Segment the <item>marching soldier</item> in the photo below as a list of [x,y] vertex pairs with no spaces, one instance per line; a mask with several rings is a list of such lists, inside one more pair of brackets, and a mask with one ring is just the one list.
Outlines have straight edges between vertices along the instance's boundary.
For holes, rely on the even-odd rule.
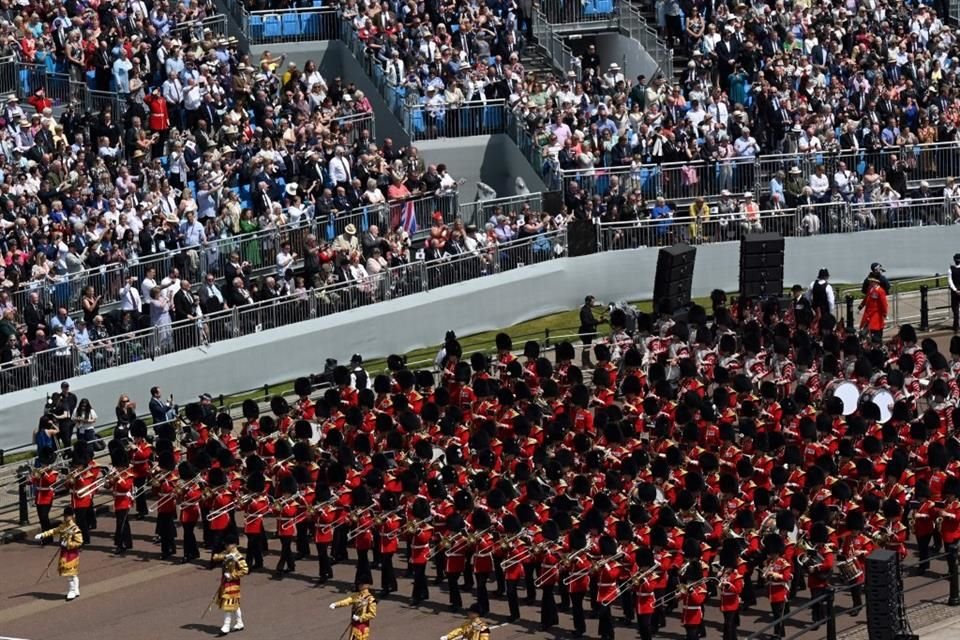
[[784,637],[785,633],[785,627],[782,619],[785,613],[793,571],[792,563],[784,556],[785,546],[784,541],[779,534],[772,533],[766,535],[763,539],[763,546],[768,558],[767,563],[762,572],[763,577],[767,584],[768,590],[768,597],[774,619],[778,621],[774,629],[775,636]]
[[490,640],[490,628],[480,617],[480,611],[478,605],[472,605],[468,611],[468,618],[465,623],[453,630],[442,636],[439,640]]
[[490,530],[492,526],[492,521],[490,515],[482,509],[476,508],[471,517],[471,521],[477,534],[473,536],[473,554],[472,558],[475,583],[476,606],[480,615],[486,615],[489,611],[489,600],[487,584],[490,575],[494,570],[494,561],[493,557],[496,545],[494,537]]
[[411,550],[410,563],[413,568],[413,589],[410,603],[417,606],[420,602],[429,598],[429,589],[426,576],[426,567],[430,551],[430,543],[434,534],[434,529],[427,521],[431,518],[430,506],[425,498],[418,497],[414,502],[410,510],[416,520],[406,526],[407,533],[411,535]]
[[330,604],[329,608],[333,610],[343,607],[351,607],[352,611],[350,626],[350,635],[348,640],[368,640],[370,636],[370,625],[377,613],[377,605],[374,597],[370,590],[371,586],[369,576],[361,578],[358,582],[358,592],[346,598]]
[[599,540],[599,548],[602,559],[596,568],[597,582],[597,597],[600,640],[614,640],[614,628],[612,619],[611,606],[617,599],[618,583],[625,572],[620,564],[616,562],[617,550],[616,540],[604,534]]
[[157,498],[155,505],[157,517],[156,528],[161,547],[161,559],[170,559],[177,554],[175,520],[177,513],[177,484],[175,479],[177,468],[176,461],[173,451],[163,450],[157,454],[159,468],[163,473],[151,482],[151,487]]
[[380,547],[381,583],[381,598],[386,597],[391,593],[397,591],[398,587],[393,564],[393,559],[399,548],[399,534],[402,527],[401,517],[397,514],[399,502],[397,494],[385,491],[380,500],[381,509],[384,515],[375,519]]
[[296,520],[301,508],[297,482],[291,475],[281,478],[280,489],[282,498],[272,507],[277,518],[277,533],[281,542],[281,550],[280,557],[274,572],[273,579],[281,580],[285,572],[291,572],[295,570],[295,560],[293,555],[292,546],[296,533]]
[[95,521],[93,506],[93,498],[96,491],[92,487],[98,479],[99,469],[91,463],[90,453],[85,442],[76,442],[72,452],[71,471],[65,482],[71,493],[71,507],[74,512],[75,521],[82,533],[84,544],[90,544],[90,531]]
[[740,569],[739,555],[736,540],[730,539],[725,540],[718,559],[722,568],[719,581],[720,607],[723,617],[723,640],[736,640],[739,623],[740,597],[744,587],[744,579]]
[[183,532],[183,543],[184,555],[180,563],[189,562],[200,557],[200,553],[195,533],[195,528],[201,517],[201,503],[203,499],[203,491],[200,487],[201,480],[197,469],[189,462],[183,461],[178,466],[178,471],[181,481],[181,486],[176,492],[180,511],[179,519]]
[[129,454],[136,492],[136,510],[137,518],[141,519],[148,514],[147,497],[144,487],[148,478],[150,465],[153,455],[153,446],[146,440],[147,434],[147,425],[141,420],[136,420],[131,424],[130,433],[134,443],[130,445]]
[[234,534],[230,533],[224,537],[225,549],[224,553],[213,554],[213,561],[221,563],[222,570],[221,580],[216,599],[218,607],[224,612],[224,620],[220,630],[220,636],[224,636],[233,631],[242,631],[244,627],[240,606],[241,592],[241,578],[248,574],[248,567],[237,546],[237,540]]
[[682,578],[683,582],[679,588],[682,607],[681,616],[681,622],[684,627],[687,640],[699,640],[702,631],[704,616],[703,604],[708,596],[706,582],[703,577],[703,568],[699,562],[690,562]]
[[116,523],[114,536],[115,554],[120,555],[132,547],[132,535],[129,522],[129,512],[134,502],[133,495],[135,476],[130,467],[128,455],[122,442],[118,440],[111,440],[110,445],[110,455],[113,468],[106,482],[107,486],[111,488],[113,494],[115,519]]
[[41,448],[38,454],[38,463],[39,467],[32,470],[31,479],[34,491],[34,499],[41,530],[45,531],[52,528],[49,516],[53,503],[55,492],[53,488],[59,477],[59,473],[54,467],[56,460],[55,450],[49,445]]
[[[829,587],[835,561],[834,551],[829,541],[830,533],[826,524],[822,522],[815,522],[810,529],[810,540],[813,546],[805,553],[804,564],[808,574],[808,586],[812,600],[824,594]],[[812,606],[812,617],[814,623],[825,619],[825,611],[822,601]]]
[[67,506],[63,512],[63,521],[58,527],[41,532],[35,536],[35,540],[39,542],[51,537],[57,536],[60,545],[58,565],[58,574],[62,577],[67,577],[68,590],[66,596],[67,602],[79,597],[79,571],[80,549],[84,543],[81,529],[75,519],[75,512],[73,508]]
[[554,520],[549,520],[542,526],[542,532],[545,542],[545,550],[541,559],[539,579],[539,585],[542,589],[540,620],[540,631],[546,631],[559,623],[559,616],[554,595],[554,591],[559,581],[559,570],[561,559],[558,549],[558,542],[560,535],[559,527]]
[[245,559],[250,570],[263,569],[263,552],[267,545],[266,531],[263,520],[270,510],[269,500],[265,492],[266,486],[266,480],[261,472],[253,472],[246,479],[246,489],[250,496],[244,506],[244,532],[247,542]]

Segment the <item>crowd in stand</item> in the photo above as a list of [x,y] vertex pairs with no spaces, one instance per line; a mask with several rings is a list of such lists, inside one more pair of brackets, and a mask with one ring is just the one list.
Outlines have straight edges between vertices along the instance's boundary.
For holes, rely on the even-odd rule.
[[[22,101],[13,96],[0,107],[0,345],[0,364],[23,362],[25,356],[53,348],[81,347],[140,328],[158,326],[317,287],[348,285],[419,258],[436,259],[468,252],[480,253],[497,243],[548,231],[556,223],[529,212],[498,212],[480,229],[462,223],[446,206],[461,184],[440,165],[428,165],[414,147],[400,148],[390,139],[374,139],[371,101],[352,83],[323,74],[311,60],[302,67],[265,51],[256,61],[237,49],[237,41],[197,27],[177,29],[186,22],[214,15],[210,3],[179,6],[137,1],[101,3],[96,11],[73,3],[43,5],[0,14],[5,46],[20,62],[44,65]],[[419,223],[426,242],[414,245],[400,202],[422,197],[439,212]],[[79,82],[89,90],[115,92],[119,99],[99,112],[86,111],[72,99]],[[281,240],[243,241],[244,234],[272,232]],[[293,237],[294,247],[281,247],[286,230],[312,228]],[[177,305],[177,293],[193,284],[193,294]],[[73,315],[72,327],[55,321],[62,313]]]

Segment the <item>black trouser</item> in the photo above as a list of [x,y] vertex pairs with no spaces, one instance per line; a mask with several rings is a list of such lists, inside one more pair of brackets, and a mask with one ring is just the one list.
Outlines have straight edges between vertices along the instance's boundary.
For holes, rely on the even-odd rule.
[[371,574],[370,563],[367,549],[361,550],[358,549],[355,576],[355,585],[359,585],[361,582],[365,582],[371,580]]
[[536,563],[524,563],[525,577],[525,582],[526,604],[533,604],[536,600],[536,590],[535,583]]
[[280,537],[281,547],[280,557],[276,569],[277,573],[284,571],[295,571],[295,561],[293,556],[292,547],[293,537]]
[[584,610],[583,603],[586,592],[581,591],[579,592],[572,592],[569,594],[571,605],[571,610],[573,621],[575,631],[579,633],[585,633],[586,629]]
[[495,592],[498,597],[503,596],[506,590],[506,584],[504,575],[502,567],[499,563],[495,563],[495,576],[497,587],[496,592]]
[[474,579],[472,557],[472,553],[468,553],[465,557],[465,569],[463,574],[464,578],[463,583],[463,587],[468,591],[473,589]]
[[[815,603],[811,608],[812,621],[815,622],[821,621],[825,619],[826,605],[826,601],[822,600]],[[812,601],[819,597],[823,596],[827,592],[826,588],[821,587],[819,588],[810,588],[810,597]]]
[[306,522],[301,522],[296,524],[296,537],[297,559],[299,559],[310,556],[309,538],[310,536],[310,523]]
[[953,331],[957,331],[960,330],[960,293],[951,291],[950,301],[953,321]]
[[750,570],[747,574],[743,576],[744,583],[741,595],[744,606],[751,607],[756,605],[757,601],[754,583],[753,582],[753,567],[751,564]]
[[919,563],[916,567],[920,573],[926,572],[929,568],[930,547],[932,539],[932,533],[931,535],[919,536],[916,537],[917,542]]
[[249,569],[258,569],[263,567],[263,543],[262,538],[266,536],[263,531],[258,533],[248,533],[247,538],[246,559]]
[[429,590],[426,577],[426,564],[422,563],[417,563],[413,565],[413,589],[411,599],[414,604],[418,604],[420,601],[429,599]]
[[[854,610],[859,610],[863,605],[863,600],[862,596],[863,586],[862,584],[856,584],[851,587],[850,590]],[[856,611],[853,611],[852,614],[856,613]]]
[[181,523],[183,530],[183,537],[184,559],[189,560],[199,558],[200,554],[195,532],[196,523]]
[[487,582],[489,575],[488,573],[475,573],[475,587],[476,603],[480,611],[479,612],[481,616],[486,615],[489,611],[489,597],[487,589]]
[[520,612],[518,594],[518,580],[506,580],[506,594],[508,602],[509,612],[509,619],[514,620],[520,618]]
[[129,510],[124,509],[115,511],[115,521],[114,544],[117,549],[124,550],[132,548],[132,534],[128,518]]
[[451,572],[447,572],[446,577],[448,588],[450,605],[456,610],[462,609],[463,604],[459,585],[460,573]]
[[551,585],[542,586],[540,618],[540,624],[543,629],[547,629],[559,623],[559,616],[554,596],[555,585]]
[[[52,505],[38,505],[36,507],[38,519],[41,529],[41,531],[47,531],[53,528],[52,527],[49,516]],[[44,543],[47,541],[44,538]]]
[[441,584],[445,577],[445,567],[446,561],[445,554],[441,552],[434,556],[433,562],[434,561],[436,573],[435,584]]
[[346,560],[348,556],[347,551],[347,528],[343,525],[339,525],[334,528],[333,543],[331,553],[332,559],[334,563]]
[[642,640],[652,640],[653,628],[652,622],[653,614],[637,614],[637,629]]
[[211,553],[215,554],[222,553],[225,548],[224,540],[226,529],[209,529],[209,545]]
[[774,628],[774,634],[781,638],[785,636],[785,627],[784,622],[782,619],[785,614],[786,608],[786,602],[780,602],[778,603],[771,603],[771,609],[774,620],[778,621]]
[[146,485],[146,477],[134,479],[135,495],[137,495],[135,502],[136,512],[138,516],[145,516],[148,514],[147,493],[146,491],[141,489]]
[[157,526],[161,547],[161,558],[166,559],[177,554],[176,539],[175,515],[172,511],[168,513],[158,513],[157,518]]
[[329,556],[328,555],[328,543],[316,543],[316,547],[318,558],[318,575],[321,581],[325,581],[333,577],[332,569]]
[[202,528],[202,538],[203,546],[208,549],[211,547],[211,531],[209,522],[207,518],[208,512],[206,508],[201,506],[201,514],[200,521]]
[[[949,543],[944,542],[944,551],[947,552],[947,560],[949,575],[955,575],[958,570],[958,560],[957,555],[958,545],[958,541],[954,541]],[[957,581],[950,579],[950,590],[948,603],[952,606],[960,600],[960,593],[957,588]]]
[[71,443],[74,426],[73,420],[64,420],[58,422],[58,439],[60,440],[62,448],[68,449],[71,447]]
[[611,609],[609,604],[599,604],[598,612],[599,634],[601,640],[613,640],[614,636],[614,629]]
[[83,542],[87,546],[90,542],[90,522],[91,518],[90,513],[92,509],[88,507],[86,508],[75,508],[75,520],[81,531]]
[[723,640],[737,640],[737,631],[739,624],[739,611],[723,611]]
[[635,611],[635,595],[633,589],[625,589],[621,596],[620,600],[621,606],[624,612],[624,619],[628,622],[633,622]]
[[392,592],[397,591],[398,587],[393,564],[394,553],[381,552],[380,556],[381,572],[381,588],[383,592]]
[[689,625],[684,627],[685,631],[685,640],[699,640],[700,636],[700,629],[701,629],[699,625]]

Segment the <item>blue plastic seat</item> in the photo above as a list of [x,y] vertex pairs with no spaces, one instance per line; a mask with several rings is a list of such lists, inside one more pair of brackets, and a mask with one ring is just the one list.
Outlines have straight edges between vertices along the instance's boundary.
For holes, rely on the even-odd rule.
[[614,12],[614,0],[594,0],[594,4],[597,14],[610,14]]
[[286,37],[298,37],[302,33],[300,21],[300,17],[298,13],[286,13],[282,15],[282,35]]
[[417,134],[423,134],[426,130],[426,125],[424,117],[424,113],[422,109],[414,109],[411,114],[411,123],[412,133]]
[[273,14],[264,17],[264,27],[263,34],[265,38],[278,38],[281,34],[281,20],[279,15]]
[[250,39],[256,42],[263,38],[264,26],[262,17],[258,15],[250,15],[249,18],[248,25],[249,35]]
[[494,129],[499,130],[503,128],[503,109],[499,107],[485,107],[483,117],[484,123],[484,127],[488,129]]
[[[311,13],[301,15],[302,34],[309,40],[321,40],[323,39],[320,34],[320,14],[315,12]],[[318,0],[314,0],[315,4]]]

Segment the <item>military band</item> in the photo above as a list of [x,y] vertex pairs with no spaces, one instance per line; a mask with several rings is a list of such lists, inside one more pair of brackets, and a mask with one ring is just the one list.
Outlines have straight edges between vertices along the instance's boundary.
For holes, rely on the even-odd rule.
[[[813,333],[802,309],[786,324],[770,308],[730,309],[720,305],[711,318],[695,306],[684,322],[641,314],[631,337],[615,310],[609,319],[618,334],[592,348],[597,368],[584,372],[572,363],[576,350],[567,342],[556,346],[556,363],[544,358],[537,343],[525,344],[523,362],[513,356],[510,336],[497,335],[497,357],[463,357],[459,343],[450,339],[440,376],[407,370],[399,356],[388,359],[390,373],[376,376],[370,388],[354,389],[347,368],[333,369],[330,386],[317,393],[306,378],[295,382],[296,404],[273,397],[265,414],[254,401],[243,402],[239,437],[233,437],[234,419],[205,402],[188,405],[178,430],[159,424],[151,440],[143,423],[133,424],[130,441],[110,445],[110,465],[100,468],[83,445],[73,451],[68,472],[61,472],[45,449],[31,478],[39,518],[48,523],[53,494],[61,487],[71,494],[73,552],[89,540],[95,495],[112,494],[116,525],[115,546],[120,554],[130,548],[129,514],[155,513],[162,559],[175,559],[181,530],[182,562],[198,560],[204,547],[224,574],[219,597],[226,632],[240,629],[239,578],[275,559],[274,578],[305,569],[320,585],[329,582],[346,558],[355,558],[354,595],[333,605],[352,608],[350,638],[367,640],[377,606],[370,591],[373,571],[379,569],[381,599],[408,588],[413,607],[432,600],[430,582],[444,585],[451,612],[470,606],[469,620],[446,638],[487,638],[491,597],[504,598],[510,623],[521,618],[521,604],[540,606],[539,626],[544,633],[564,624],[559,614],[569,611],[575,637],[584,636],[592,616],[601,640],[612,640],[624,622],[649,640],[674,617],[689,638],[700,638],[710,607],[723,617],[723,640],[735,640],[742,618],[752,607],[769,608],[781,637],[790,599],[805,591],[813,599],[835,586],[847,587],[853,613],[862,608],[865,559],[873,549],[889,549],[904,558],[911,535],[917,542],[921,573],[940,545],[950,550],[960,544],[960,441],[950,435],[958,426],[956,371],[932,341],[921,341],[906,325],[895,342],[882,349],[848,335],[826,315]],[[960,341],[954,341],[950,357],[960,360]],[[824,607],[813,606],[814,622],[826,615]]]

